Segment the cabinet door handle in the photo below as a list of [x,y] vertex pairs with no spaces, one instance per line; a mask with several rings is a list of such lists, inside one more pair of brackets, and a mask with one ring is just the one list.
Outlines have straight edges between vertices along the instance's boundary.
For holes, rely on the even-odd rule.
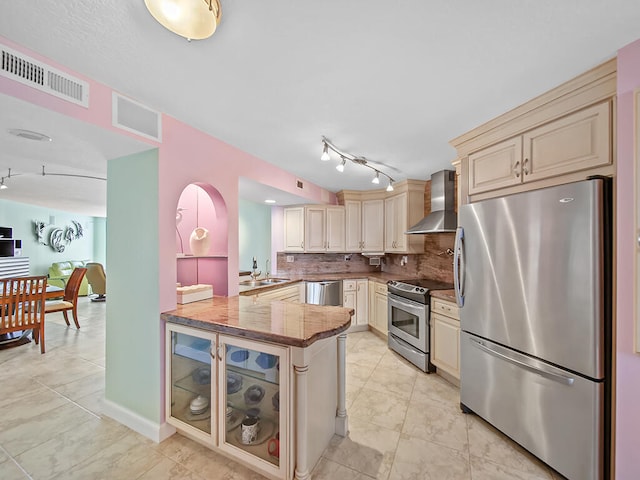
[[527,159],[529,158],[525,158],[524,162],[523,163],[523,171],[526,176],[527,174],[528,176],[529,172],[527,165],[529,160]]
[[304,248],[304,242],[301,242],[301,248]]
[[218,360],[222,361],[222,357],[220,353],[220,346],[218,346],[216,350],[217,352],[217,354]]
[[520,162],[518,159],[514,165],[513,170],[514,175],[515,173],[516,178],[519,178],[521,173],[520,170]]

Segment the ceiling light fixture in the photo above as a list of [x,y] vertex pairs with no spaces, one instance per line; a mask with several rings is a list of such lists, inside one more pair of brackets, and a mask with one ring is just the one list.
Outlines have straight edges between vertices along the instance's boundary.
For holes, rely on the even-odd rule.
[[271,204],[275,204],[276,202],[276,200],[270,199],[266,199],[265,198],[264,203]]
[[[91,179],[104,181],[108,180],[106,178],[102,177],[87,175],[66,173],[53,173],[45,172],[45,167],[43,164],[40,176],[57,176],[70,177]],[[7,176],[0,177],[0,189],[5,189],[9,187],[4,183],[5,179],[9,179],[16,176],[21,175],[36,175],[34,174],[24,173],[12,174],[11,169],[9,167]]]
[[320,158],[322,162],[323,161],[329,161],[331,157],[330,156],[328,152],[328,145],[325,141],[323,148],[323,152]]
[[396,181],[390,176],[377,168],[373,167],[365,157],[352,155],[339,149],[325,137],[322,135],[323,148],[323,152],[320,158],[322,161],[326,161],[330,160],[329,150],[339,155],[342,161],[335,167],[339,172],[343,172],[347,161],[348,160],[354,163],[370,169],[375,172],[375,176],[371,182],[375,184],[380,184],[380,175],[387,177],[389,181],[386,191],[393,191],[392,183]]
[[163,26],[174,33],[183,37],[190,41],[193,39],[199,40],[208,38],[215,32],[221,18],[221,8],[219,0],[145,0],[145,4],[148,10],[155,19]]

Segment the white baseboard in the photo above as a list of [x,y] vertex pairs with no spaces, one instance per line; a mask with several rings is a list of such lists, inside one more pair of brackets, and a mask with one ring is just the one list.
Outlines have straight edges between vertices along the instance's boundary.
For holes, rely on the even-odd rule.
[[103,413],[111,418],[157,443],[161,442],[175,433],[176,429],[172,426],[166,423],[160,424],[153,422],[148,419],[141,416],[105,398],[103,406]]

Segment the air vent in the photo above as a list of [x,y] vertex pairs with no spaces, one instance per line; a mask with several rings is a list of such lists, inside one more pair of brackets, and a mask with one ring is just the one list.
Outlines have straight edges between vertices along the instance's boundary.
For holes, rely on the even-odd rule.
[[151,109],[139,103],[121,95],[113,92],[112,117],[112,125],[127,131],[156,141],[161,142],[161,113]]
[[11,79],[57,97],[88,108],[89,102],[89,84],[81,80],[1,44],[0,43],[1,58],[0,75]]

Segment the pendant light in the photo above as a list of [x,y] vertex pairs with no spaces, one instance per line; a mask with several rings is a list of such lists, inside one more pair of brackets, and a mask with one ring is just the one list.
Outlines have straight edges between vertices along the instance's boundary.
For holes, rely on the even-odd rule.
[[198,40],[210,37],[215,31],[220,22],[221,14],[221,8],[219,0],[145,0],[145,4],[148,10],[155,19],[163,26],[169,30],[189,40],[194,39]]

